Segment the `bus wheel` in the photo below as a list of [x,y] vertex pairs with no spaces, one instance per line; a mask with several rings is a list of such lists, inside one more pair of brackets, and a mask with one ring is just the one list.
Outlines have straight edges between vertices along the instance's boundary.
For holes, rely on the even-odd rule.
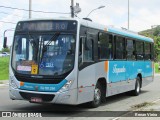
[[102,98],[102,88],[100,84],[101,83],[97,83],[97,84],[94,91],[94,97],[93,101],[89,103],[90,107],[95,108],[99,106],[101,102]]
[[138,96],[141,90],[140,79],[140,77],[137,77],[136,79],[135,90],[132,91],[132,95],[137,96]]

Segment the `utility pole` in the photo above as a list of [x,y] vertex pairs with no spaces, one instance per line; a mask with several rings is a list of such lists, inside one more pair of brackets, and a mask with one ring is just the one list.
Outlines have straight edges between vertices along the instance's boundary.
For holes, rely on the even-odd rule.
[[129,0],[128,1],[128,29],[129,31],[129,27],[130,21],[129,23],[130,19],[130,8],[129,10],[130,5]]
[[71,17],[74,18],[74,0],[71,0],[71,7],[70,5],[71,11]]
[[29,0],[29,19],[31,19],[31,11],[32,5],[31,7],[32,3],[32,0]]

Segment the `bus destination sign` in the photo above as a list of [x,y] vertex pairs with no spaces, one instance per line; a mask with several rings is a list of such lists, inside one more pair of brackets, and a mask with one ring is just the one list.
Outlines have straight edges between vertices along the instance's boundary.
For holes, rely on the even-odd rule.
[[17,26],[16,31],[61,31],[70,30],[70,28],[76,28],[76,24],[75,23],[77,22],[69,21],[29,21],[25,22],[19,22]]

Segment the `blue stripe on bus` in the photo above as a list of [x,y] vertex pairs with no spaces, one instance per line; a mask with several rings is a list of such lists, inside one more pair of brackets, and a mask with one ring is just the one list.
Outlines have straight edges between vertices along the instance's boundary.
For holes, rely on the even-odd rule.
[[125,36],[137,39],[143,40],[149,42],[153,42],[152,39],[138,35],[131,33],[129,33],[122,31],[112,28],[108,28],[108,31],[113,33]]
[[24,82],[24,85],[19,87],[21,88],[19,89],[24,90],[34,91],[45,92],[56,92],[60,90],[67,82],[67,80],[64,80],[62,81],[58,84],[42,84],[32,83]]

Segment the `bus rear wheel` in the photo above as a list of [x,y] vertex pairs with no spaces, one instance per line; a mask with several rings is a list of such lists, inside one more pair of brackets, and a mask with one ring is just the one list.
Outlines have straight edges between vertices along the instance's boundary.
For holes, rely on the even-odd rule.
[[89,106],[93,108],[94,108],[98,107],[101,103],[102,99],[102,88],[100,83],[97,83],[97,84],[94,91],[94,96],[93,101],[89,103]]
[[132,95],[137,96],[140,94],[141,88],[141,87],[140,83],[141,85],[140,81],[140,77],[137,77],[136,79],[135,88],[132,92]]

